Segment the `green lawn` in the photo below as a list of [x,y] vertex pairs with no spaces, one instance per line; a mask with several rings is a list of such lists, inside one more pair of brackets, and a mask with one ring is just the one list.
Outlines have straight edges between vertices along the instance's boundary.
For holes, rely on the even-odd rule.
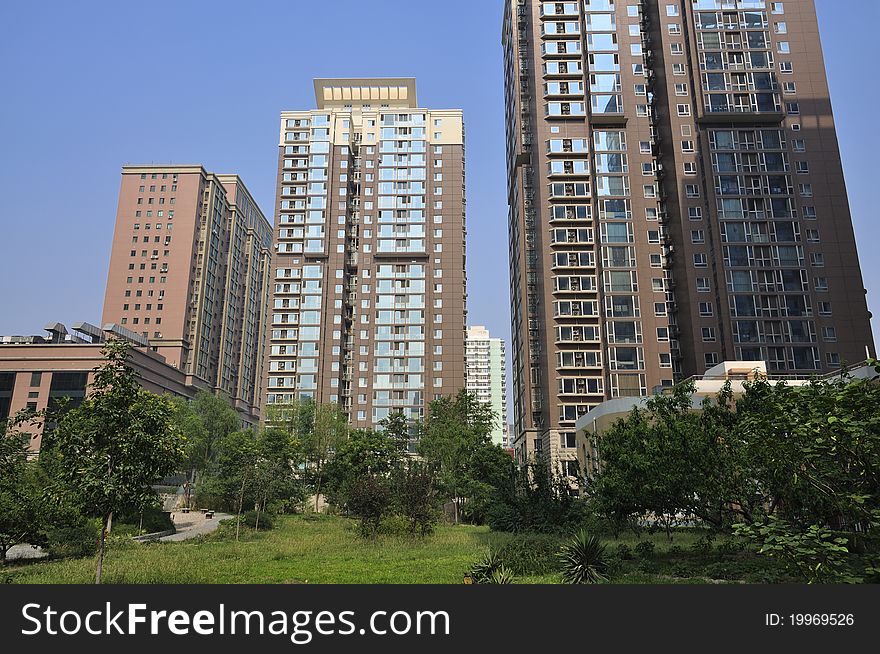
[[[461,584],[464,572],[493,546],[497,548],[514,537],[509,534],[491,532],[485,527],[442,525],[430,538],[419,540],[383,536],[371,541],[359,538],[350,519],[325,516],[285,516],[277,519],[275,530],[251,535],[236,543],[227,526],[219,533],[203,539],[177,543],[138,544],[130,542],[110,548],[105,564],[104,578],[107,583],[151,584],[172,583],[424,583]],[[90,558],[39,562],[8,566],[0,574],[10,583],[92,583],[94,575],[94,560]],[[642,566],[627,561],[616,583],[697,583],[705,581],[698,566],[683,566],[664,560],[664,550],[671,545],[664,535],[645,537],[655,542],[658,560]],[[559,583],[558,575],[552,574],[518,578],[517,583]],[[687,552],[695,537],[690,534],[678,534],[673,544]],[[609,551],[613,552],[618,542],[636,543],[635,537],[623,537],[618,541],[609,541]]]

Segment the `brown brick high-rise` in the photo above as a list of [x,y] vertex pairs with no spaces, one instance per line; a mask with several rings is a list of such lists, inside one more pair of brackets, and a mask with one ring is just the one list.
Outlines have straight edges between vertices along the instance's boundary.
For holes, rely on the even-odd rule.
[[559,462],[574,460],[574,420],[604,399],[645,394],[726,360],[764,360],[772,373],[826,372],[873,354],[873,344],[812,0],[658,0],[587,0],[580,2],[506,1],[503,32],[509,187],[514,444],[520,460],[541,450]]
[[229,397],[248,425],[260,420],[264,354],[264,334],[268,299],[272,228],[237,175],[215,175],[198,166],[164,166],[124,166],[103,314],[103,323],[117,323],[147,338],[152,348],[188,375],[188,383],[208,386]]

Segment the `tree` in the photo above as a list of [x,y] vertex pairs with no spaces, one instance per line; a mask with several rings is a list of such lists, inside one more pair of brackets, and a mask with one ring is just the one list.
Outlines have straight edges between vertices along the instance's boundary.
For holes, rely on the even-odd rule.
[[338,404],[323,404],[315,406],[314,421],[311,431],[305,434],[304,449],[307,466],[312,482],[312,487],[315,494],[315,511],[318,512],[323,480],[325,475],[325,466],[332,457],[337,449],[344,443],[348,436],[348,421]]
[[487,521],[493,530],[513,532],[569,533],[583,522],[585,515],[585,501],[572,497],[570,481],[553,468],[545,457],[539,455],[525,467],[516,466],[509,457],[505,468],[503,481],[496,486],[496,491],[488,508]]
[[8,551],[13,546],[20,543],[27,543],[35,546],[45,544],[46,539],[43,524],[43,514],[40,488],[35,477],[35,464],[28,461],[28,434],[20,432],[17,428],[26,422],[32,421],[35,417],[29,413],[23,412],[11,420],[0,423],[3,432],[0,436],[0,564],[5,565]]
[[624,523],[632,517],[648,515],[669,531],[676,521],[697,518],[719,529],[760,510],[767,498],[754,478],[744,472],[747,455],[744,444],[736,431],[736,416],[729,384],[715,397],[703,401],[702,410],[696,410],[692,401],[694,390],[693,382],[675,386],[670,394],[658,395],[646,400],[644,408],[636,407],[625,417],[619,420],[594,441],[602,462],[600,474],[588,485],[588,491],[598,512],[616,524]]
[[156,496],[150,485],[175,471],[183,460],[186,441],[174,423],[175,405],[167,398],[150,393],[139,386],[133,370],[127,363],[129,345],[123,341],[112,338],[103,348],[105,363],[96,369],[93,383],[87,397],[80,406],[66,413],[47,437],[45,446],[54,451],[56,462],[55,469],[62,492],[70,489],[87,512],[100,517],[102,522],[96,569],[96,583],[101,583],[106,537],[115,511],[138,511],[149,506]]
[[654,397],[606,430],[595,442],[602,463],[600,473],[588,488],[596,508],[610,518],[652,515],[668,524],[676,516],[699,519],[717,528],[729,528],[733,523],[757,526],[751,533],[758,533],[770,518],[778,517],[774,533],[789,527],[794,538],[816,526],[863,533],[874,529],[880,506],[880,413],[880,385],[877,378],[857,379],[844,375],[797,386],[760,380],[745,383],[743,395],[735,401],[728,385],[717,396],[705,399],[700,412],[693,409],[691,384],[678,385],[671,394]]
[[383,517],[387,514],[391,504],[391,491],[388,479],[377,475],[368,474],[359,477],[352,483],[349,490],[348,505],[350,512],[360,519],[360,531],[362,536],[366,537],[375,535],[378,531]]
[[430,467],[423,463],[415,460],[408,460],[398,464],[392,475],[392,491],[394,507],[399,514],[409,522],[409,534],[425,536],[430,534],[437,519],[436,494],[436,478]]
[[205,390],[199,390],[192,401],[182,398],[173,398],[178,410],[175,415],[176,426],[187,438],[186,466],[190,471],[191,481],[195,481],[195,475],[206,470],[215,457],[217,443],[227,435],[239,429],[241,422],[239,416],[226,397],[218,396]]
[[338,447],[332,459],[325,466],[325,488],[328,499],[337,506],[346,507],[352,485],[363,476],[372,475],[388,478],[401,459],[398,441],[385,431],[363,430],[355,430],[350,434],[349,438]]
[[379,422],[382,430],[392,438],[401,454],[407,453],[411,442],[417,434],[418,426],[401,411],[398,410],[391,413],[385,418]]
[[310,398],[285,403],[266,405],[266,425],[282,430],[292,439],[302,444],[308,439],[314,428],[315,423],[316,403]]
[[880,389],[880,379],[855,379],[844,375],[838,378],[814,380],[806,386],[796,387],[781,382],[776,384],[760,381],[749,385],[743,398],[737,402],[737,433],[749,446],[749,465],[751,474],[758,478],[772,500],[771,514],[777,512],[797,530],[803,530],[812,525],[825,525],[848,530],[869,529],[880,506]]
[[268,504],[279,504],[283,511],[300,504],[306,495],[300,469],[303,459],[302,445],[295,436],[290,436],[285,430],[275,427],[267,426],[259,434],[256,444],[256,466],[255,473],[257,517],[266,512]]
[[244,504],[255,504],[254,489],[256,485],[255,468],[257,461],[257,436],[253,429],[235,431],[224,436],[216,442],[214,459],[208,469],[201,475],[197,490],[199,503],[240,514]]
[[459,522],[463,500],[487,491],[489,485],[482,475],[477,462],[485,449],[493,447],[490,435],[497,417],[490,406],[481,402],[473,395],[462,390],[454,398],[448,397],[432,401],[419,443],[418,451],[436,470],[440,487],[453,504],[455,523]]

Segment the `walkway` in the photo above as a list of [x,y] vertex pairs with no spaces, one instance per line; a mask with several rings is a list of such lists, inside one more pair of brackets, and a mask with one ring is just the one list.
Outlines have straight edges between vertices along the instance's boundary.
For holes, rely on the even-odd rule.
[[[213,518],[207,520],[201,511],[196,511],[185,514],[177,511],[172,514],[177,533],[157,539],[162,542],[175,542],[187,540],[213,532],[218,528],[221,520],[234,517],[233,515],[222,513],[215,513]],[[7,552],[7,561],[44,558],[49,555],[40,547],[35,548],[29,545],[15,545]]]
[[206,519],[203,513],[196,511],[187,513],[183,513],[178,510],[173,513],[172,516],[177,533],[157,539],[162,542],[174,542],[187,540],[210,533],[216,530],[219,526],[220,521],[234,516],[223,513],[215,513],[212,518]]

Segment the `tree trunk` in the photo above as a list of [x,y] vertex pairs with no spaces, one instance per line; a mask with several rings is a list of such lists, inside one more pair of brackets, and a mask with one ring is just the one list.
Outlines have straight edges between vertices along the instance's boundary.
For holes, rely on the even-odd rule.
[[243,497],[244,494],[246,477],[244,475],[243,477],[240,495],[240,499],[237,516],[236,529],[236,541],[239,541],[240,528],[241,514],[242,513]]
[[98,555],[96,571],[95,584],[101,584],[102,582],[103,565],[105,552],[105,546],[106,536],[110,529],[112,522],[113,511],[110,511],[102,523],[102,527],[101,531],[98,551]]
[[321,468],[318,464],[316,473],[317,475],[316,487],[315,502],[315,514],[319,513],[319,503],[321,484]]

